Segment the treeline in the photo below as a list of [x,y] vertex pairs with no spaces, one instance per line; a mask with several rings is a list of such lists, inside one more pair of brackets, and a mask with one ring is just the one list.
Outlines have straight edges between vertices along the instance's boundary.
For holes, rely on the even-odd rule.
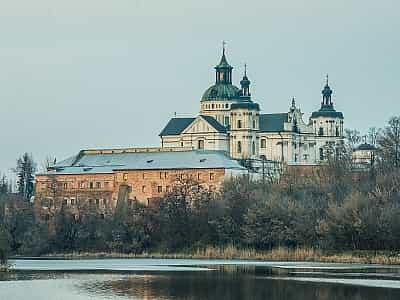
[[[354,172],[351,146],[345,144],[340,156],[332,155],[324,167],[303,172],[288,171],[275,181],[262,182],[247,176],[227,180],[219,193],[215,193],[192,181],[181,181],[172,192],[146,206],[134,201],[123,201],[118,203],[114,214],[101,218],[94,211],[86,211],[77,219],[65,209],[55,218],[53,229],[46,223],[36,221],[31,209],[9,209],[6,216],[0,216],[0,249],[8,249],[12,254],[39,255],[48,253],[85,252],[113,252],[132,253],[155,252],[167,253],[186,252],[211,246],[224,247],[228,245],[259,250],[267,250],[279,247],[305,247],[339,251],[352,250],[384,250],[397,251],[400,247],[400,118],[393,118],[376,138],[377,151],[375,160],[368,170]],[[8,201],[0,201],[3,206]]]

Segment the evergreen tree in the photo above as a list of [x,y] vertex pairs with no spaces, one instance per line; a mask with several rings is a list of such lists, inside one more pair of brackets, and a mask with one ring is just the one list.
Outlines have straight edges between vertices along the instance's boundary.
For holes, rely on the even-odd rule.
[[33,195],[34,191],[34,174],[36,170],[36,165],[31,155],[24,153],[22,157],[17,160],[17,166],[14,170],[17,176],[17,186],[18,194],[28,199]]

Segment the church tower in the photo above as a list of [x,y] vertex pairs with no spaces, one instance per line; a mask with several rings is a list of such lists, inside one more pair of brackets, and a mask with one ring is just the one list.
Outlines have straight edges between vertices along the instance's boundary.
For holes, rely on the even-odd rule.
[[200,115],[210,116],[216,119],[219,123],[227,128],[230,128],[230,107],[233,103],[237,103],[239,101],[240,89],[232,84],[232,73],[233,67],[228,62],[226,56],[225,43],[223,43],[222,56],[218,65],[214,67],[215,71],[215,84],[208,88],[204,93],[201,100]]
[[259,130],[259,112],[260,110],[259,105],[251,100],[250,85],[250,81],[247,76],[247,71],[245,65],[245,72],[242,80],[241,81],[241,87],[239,100],[240,101],[231,105],[231,116],[230,139],[230,154],[233,158],[240,159],[255,158],[259,156],[259,138],[258,134]]
[[326,83],[322,91],[322,95],[321,108],[317,111],[313,112],[310,121],[312,125],[313,132],[316,136],[317,142],[317,150],[318,152],[316,156],[320,162],[327,160],[328,155],[335,154],[336,150],[343,140],[343,125],[344,125],[342,112],[337,112],[334,107],[332,96],[333,92],[329,85],[329,79],[327,74],[326,79]]

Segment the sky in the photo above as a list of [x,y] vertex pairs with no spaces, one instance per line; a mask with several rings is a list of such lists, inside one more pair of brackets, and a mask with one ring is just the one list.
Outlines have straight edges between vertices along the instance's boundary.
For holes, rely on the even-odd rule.
[[40,167],[47,156],[55,156],[59,160],[75,154],[81,149],[96,148],[160,146],[158,134],[175,112],[180,116],[194,116],[199,113],[201,95],[214,81],[214,67],[220,59],[223,39],[226,43],[228,62],[234,66],[234,82],[238,85],[246,62],[253,100],[259,102],[264,113],[287,112],[293,95],[307,122],[311,112],[319,108],[325,77],[328,72],[336,109],[344,113],[346,127],[366,132],[369,127],[383,127],[391,116],[400,114],[398,91],[400,80],[400,2],[396,0],[337,0],[333,1],[313,0],[248,0],[244,1],[226,0],[157,0],[0,0],[0,172],[8,174],[19,156],[26,152],[31,153]]

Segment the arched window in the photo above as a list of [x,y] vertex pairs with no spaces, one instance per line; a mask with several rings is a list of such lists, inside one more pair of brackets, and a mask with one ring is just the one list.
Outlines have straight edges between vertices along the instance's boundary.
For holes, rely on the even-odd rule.
[[266,148],[266,139],[261,139],[261,148]]
[[255,130],[256,126],[256,120],[253,120],[253,127]]
[[241,145],[241,141],[238,141],[237,144],[237,152],[240,153],[241,153],[242,150],[241,147],[242,149]]
[[198,140],[198,149],[204,149],[204,140]]

